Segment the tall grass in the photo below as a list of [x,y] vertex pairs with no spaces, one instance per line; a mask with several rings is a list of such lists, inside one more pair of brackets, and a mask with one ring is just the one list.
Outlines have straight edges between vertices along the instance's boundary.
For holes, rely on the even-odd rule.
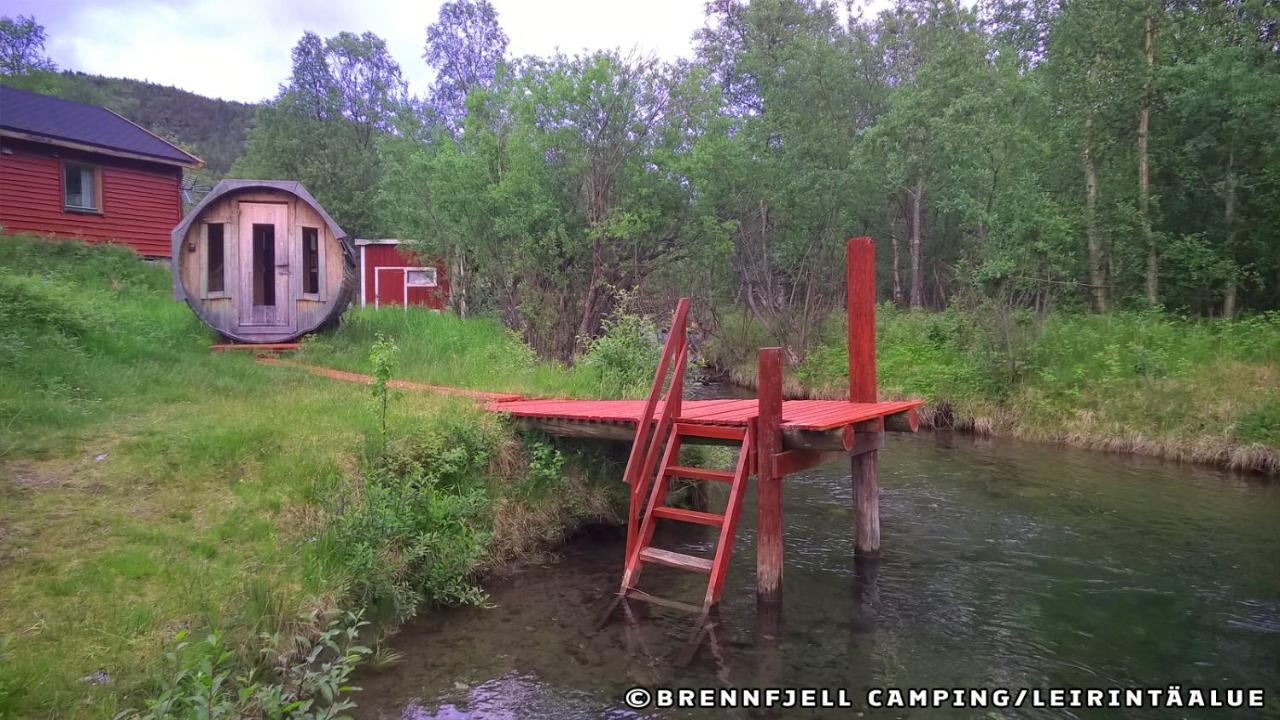
[[[1039,322],[1029,313],[1015,313],[1002,325],[986,312],[953,310],[937,313],[903,311],[885,304],[877,314],[877,366],[881,397],[924,397],[931,418],[944,425],[1118,451],[1135,452],[1276,472],[1280,465],[1280,312],[1231,321],[1194,319],[1158,312],[1121,312],[1104,314],[1052,313]],[[847,385],[847,352],[843,318],[836,318],[794,372],[797,393],[817,397],[844,397]],[[720,346],[718,354],[738,358],[745,380],[753,375],[753,359],[746,348],[731,352]]]
[[5,237],[0,243],[0,458],[64,451],[91,427],[96,435],[128,424],[135,413],[235,391],[268,387],[271,374],[249,362],[210,357],[207,347],[213,337],[184,305],[169,300],[169,273],[161,267],[141,262],[129,249],[68,242],[47,242]]
[[656,331],[645,337],[640,334],[653,328],[625,322],[607,337],[615,339],[615,344],[596,343],[584,360],[570,367],[538,360],[531,349],[517,335],[492,318],[461,319],[456,316],[420,308],[366,308],[349,310],[336,332],[309,338],[298,360],[353,371],[364,371],[368,348],[381,336],[394,339],[400,349],[396,377],[427,383],[489,391],[518,393],[529,396],[584,397],[624,397],[642,394],[653,373],[651,364],[636,372],[634,356],[616,350],[617,344],[637,349],[643,354],[648,346],[657,346]]

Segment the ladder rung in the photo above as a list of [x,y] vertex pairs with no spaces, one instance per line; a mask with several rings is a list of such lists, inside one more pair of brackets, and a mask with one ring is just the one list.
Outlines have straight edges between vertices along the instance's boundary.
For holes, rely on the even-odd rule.
[[710,573],[712,566],[712,560],[681,553],[650,547],[640,549],[639,556],[641,560],[676,568],[706,573]]
[[677,521],[701,524],[716,527],[722,527],[724,520],[724,516],[719,514],[666,506],[655,507],[652,514],[656,517]]
[[684,436],[699,437],[714,439],[735,440],[740,441],[745,439],[746,427],[736,426],[682,423],[676,423],[674,430],[676,434]]
[[728,482],[732,482],[734,478],[733,473],[728,471],[672,465],[666,468],[665,473],[668,476],[680,477],[689,479]]
[[703,608],[691,604],[660,597],[652,595],[643,591],[634,588],[628,590],[625,595],[626,598],[640,601],[671,608],[694,613],[701,613]]

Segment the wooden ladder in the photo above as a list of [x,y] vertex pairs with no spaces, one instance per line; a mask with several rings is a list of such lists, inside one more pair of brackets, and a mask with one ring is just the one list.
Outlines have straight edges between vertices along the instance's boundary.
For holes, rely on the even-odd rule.
[[[693,611],[705,611],[719,602],[732,550],[736,528],[752,467],[754,426],[740,427],[675,422],[671,428],[666,444],[660,470],[645,508],[634,548],[628,556],[622,583],[622,592],[626,597]],[[701,607],[653,596],[636,588],[644,564],[656,564],[710,575]],[[654,547],[652,541],[658,519],[711,526],[719,529],[713,558],[706,558]],[[674,507],[663,504],[673,477],[693,480],[730,483],[729,497],[723,514]],[[734,471],[686,467],[678,464],[682,439],[691,437],[741,443]]]
[[[677,304],[668,336],[643,411],[637,419],[637,430],[623,478],[630,487],[626,552],[621,593],[625,597],[694,610],[705,610],[719,600],[747,478],[752,471],[754,426],[737,427],[677,422],[680,417],[687,352],[686,326],[690,300],[682,297]],[[702,607],[657,598],[635,588],[644,563],[653,563],[708,573],[710,578]],[[697,523],[721,528],[714,559],[701,558],[652,547],[654,524],[657,519]],[[727,482],[731,483],[729,503],[723,515],[670,507],[663,504],[672,477]],[[681,467],[678,462],[681,438],[697,437],[741,444],[734,472]],[[665,445],[660,471],[654,481],[659,455]],[[671,380],[664,398],[662,392],[670,369]]]

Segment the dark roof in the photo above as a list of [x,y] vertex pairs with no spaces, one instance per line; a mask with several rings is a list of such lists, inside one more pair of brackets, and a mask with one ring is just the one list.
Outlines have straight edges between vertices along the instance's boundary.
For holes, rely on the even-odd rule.
[[199,159],[106,108],[76,102],[0,85],[0,128],[58,141],[71,142],[160,159],[164,161],[194,166],[202,163]]

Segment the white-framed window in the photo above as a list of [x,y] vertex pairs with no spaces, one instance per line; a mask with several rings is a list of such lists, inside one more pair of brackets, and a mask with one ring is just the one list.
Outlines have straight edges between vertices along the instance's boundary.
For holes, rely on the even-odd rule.
[[405,268],[405,283],[406,287],[437,287],[437,269],[434,267],[423,267],[421,268]]
[[85,212],[100,212],[102,208],[101,197],[101,175],[99,166],[79,162],[64,161],[62,165],[64,204],[66,210]]

